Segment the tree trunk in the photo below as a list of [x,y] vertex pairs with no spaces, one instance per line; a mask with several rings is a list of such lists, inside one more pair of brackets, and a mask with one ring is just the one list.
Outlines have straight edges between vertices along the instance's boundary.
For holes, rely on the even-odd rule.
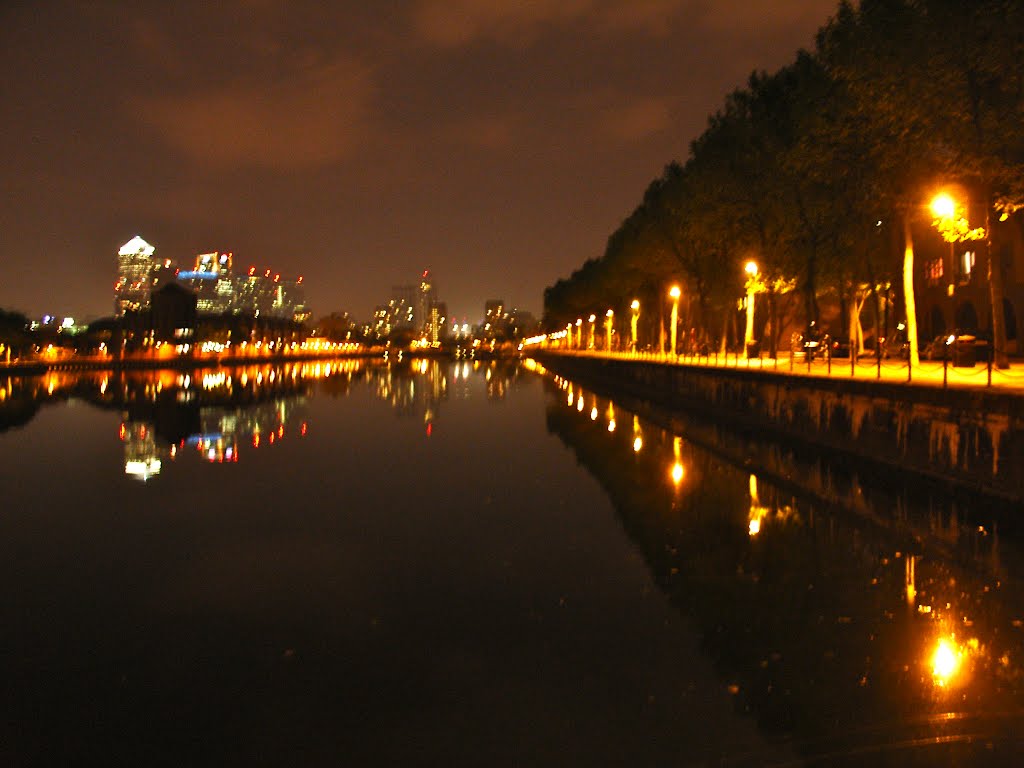
[[905,250],[903,264],[903,281],[908,341],[909,345],[909,364],[913,367],[918,367],[920,363],[918,344],[918,330],[914,289],[914,254],[909,212],[903,212],[903,226]]
[[1004,292],[1002,268],[999,253],[994,246],[990,220],[991,201],[986,198],[986,215],[985,220],[986,242],[988,254],[988,278],[990,291],[991,311],[991,324],[994,361],[995,366],[1001,369],[1007,369],[1009,365],[1006,349],[1006,333],[1004,313]]

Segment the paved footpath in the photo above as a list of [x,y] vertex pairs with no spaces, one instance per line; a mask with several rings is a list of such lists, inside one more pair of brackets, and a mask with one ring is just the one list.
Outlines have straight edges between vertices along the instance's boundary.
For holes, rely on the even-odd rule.
[[760,370],[766,373],[788,376],[876,381],[909,386],[968,389],[991,389],[1003,393],[1024,396],[1024,361],[1014,360],[1008,369],[990,368],[986,362],[978,362],[972,367],[959,367],[940,361],[923,361],[908,372],[907,360],[882,360],[880,367],[876,358],[860,358],[852,368],[850,358],[816,359],[809,363],[800,356],[791,357],[788,352],[780,354],[778,360],[765,357],[749,359],[731,353],[725,357],[712,355],[708,357],[680,355],[674,359],[670,356],[654,353],[616,353],[549,349],[550,352],[577,356],[641,361],[669,365],[717,368]]

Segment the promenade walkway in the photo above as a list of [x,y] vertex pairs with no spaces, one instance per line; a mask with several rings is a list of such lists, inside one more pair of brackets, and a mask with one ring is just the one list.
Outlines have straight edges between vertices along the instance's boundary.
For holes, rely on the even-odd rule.
[[924,361],[911,368],[906,360],[865,357],[858,359],[843,358],[806,360],[802,355],[780,352],[777,360],[764,356],[748,359],[743,354],[711,355],[672,355],[649,352],[610,352],[591,350],[569,350],[549,347],[544,351],[562,355],[640,361],[658,364],[689,367],[752,370],[782,376],[863,380],[910,386],[968,389],[988,389],[1024,396],[1024,363],[1017,362],[1006,369],[1000,369],[984,360],[970,367],[953,366],[952,361]]

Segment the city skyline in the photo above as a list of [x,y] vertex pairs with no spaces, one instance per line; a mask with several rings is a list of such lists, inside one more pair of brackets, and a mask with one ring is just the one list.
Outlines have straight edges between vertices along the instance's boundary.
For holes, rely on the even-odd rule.
[[[499,294],[511,305],[539,312],[543,288],[603,252],[605,242],[663,165],[682,158],[711,115],[754,69],[773,70],[787,63],[836,9],[836,2],[705,3],[682,0],[626,4],[584,0],[572,3],[400,3],[385,9],[358,4],[299,7],[267,0],[208,8],[197,3],[97,7],[73,2],[10,5],[0,12],[0,56],[6,71],[19,73],[0,102],[0,144],[11,161],[4,179],[4,248],[0,258],[0,306],[35,316],[52,310],[80,316],[109,314],[112,252],[136,233],[157,246],[159,255],[180,261],[208,250],[232,251],[241,264],[272,264],[283,273],[305,275],[315,315],[341,310],[366,319],[391,286],[427,268],[442,277],[451,315],[474,318],[485,300]],[[38,267],[42,258],[60,261],[60,279]]]

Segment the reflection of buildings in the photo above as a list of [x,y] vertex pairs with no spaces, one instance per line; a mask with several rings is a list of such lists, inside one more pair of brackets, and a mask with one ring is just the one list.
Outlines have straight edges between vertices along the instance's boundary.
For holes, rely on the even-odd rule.
[[387,402],[402,416],[421,418],[427,423],[433,422],[438,416],[441,402],[448,399],[447,364],[434,359],[422,358],[415,359],[407,358],[403,361],[372,369],[372,381],[376,396]]
[[162,466],[160,452],[157,447],[152,426],[148,422],[129,421],[122,424],[120,428],[121,439],[124,443],[125,465],[125,474],[144,481],[160,473]]

